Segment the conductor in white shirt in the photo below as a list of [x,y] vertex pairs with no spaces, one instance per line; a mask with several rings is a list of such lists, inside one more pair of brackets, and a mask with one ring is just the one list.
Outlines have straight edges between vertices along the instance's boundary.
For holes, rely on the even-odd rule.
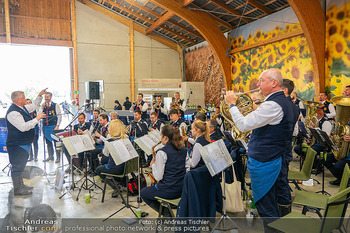
[[47,91],[44,88],[38,95],[33,104],[26,105],[26,99],[23,91],[16,91],[11,94],[11,98],[13,103],[8,110],[6,116],[6,120],[8,131],[6,144],[9,156],[9,160],[12,166],[11,176],[13,183],[15,195],[31,195],[33,187],[24,185],[22,174],[26,165],[29,155],[30,148],[34,138],[34,128],[38,123],[39,120],[46,116],[44,113],[39,113],[36,118],[32,119],[30,113],[39,108],[42,99],[42,95]]

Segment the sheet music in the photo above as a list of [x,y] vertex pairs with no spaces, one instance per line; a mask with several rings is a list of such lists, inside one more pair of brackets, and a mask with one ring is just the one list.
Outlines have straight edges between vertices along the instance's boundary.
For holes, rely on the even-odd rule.
[[161,141],[161,136],[160,132],[156,129],[157,130],[154,130],[148,133],[148,135],[149,135],[156,138],[156,141],[154,142],[159,143],[157,142]]
[[114,141],[105,143],[116,165],[119,165],[125,162],[134,158],[138,157],[138,155],[135,149],[132,145],[129,139],[121,139]]
[[213,176],[217,174],[233,164],[232,158],[231,157],[222,139],[221,139],[217,141],[209,144],[201,148],[200,151],[202,157],[211,175]]
[[68,151],[68,152],[70,155],[74,155],[82,152],[89,151],[95,149],[93,140],[90,135],[84,134],[82,135],[76,135],[68,137],[62,139],[62,141]]
[[[152,147],[156,145],[160,140],[156,141],[155,141],[150,138],[154,135],[150,136],[150,134],[148,134],[136,139],[135,138],[135,143],[137,143],[137,144],[147,155],[151,155],[152,153]],[[155,152],[158,149],[162,148],[163,146],[164,145],[160,144],[155,148]]]

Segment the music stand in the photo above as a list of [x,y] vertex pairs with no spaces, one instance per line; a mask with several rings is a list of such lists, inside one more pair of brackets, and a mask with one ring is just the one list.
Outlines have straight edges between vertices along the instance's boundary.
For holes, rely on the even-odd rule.
[[[329,151],[331,151],[334,146],[333,142],[330,139],[326,132],[323,131],[318,129],[314,129],[310,127],[309,128],[312,135],[319,144],[325,148],[324,152],[320,152],[324,154],[325,154]],[[318,193],[325,194],[331,196],[328,192],[324,190],[324,167],[322,162],[321,161],[322,167],[322,189],[323,190],[315,192]],[[324,160],[324,156],[320,159]]]
[[223,212],[221,217],[212,229],[211,233],[213,233],[222,221],[223,227],[224,228],[220,230],[226,231],[233,228],[227,228],[226,230],[227,225],[226,224],[226,220],[229,220],[234,226],[234,229],[239,229],[238,225],[227,215],[226,208],[225,176],[225,171],[228,167],[232,166],[233,162],[231,157],[222,139],[220,139],[201,148],[199,150],[204,161],[211,175],[211,176],[215,176],[221,172],[224,191],[223,189]]
[[[116,165],[121,165],[119,164],[125,163],[125,167],[124,170],[127,171],[128,167],[128,161],[132,160],[133,159],[137,159],[138,161],[138,170],[140,169],[139,162],[139,156],[129,139],[120,139],[115,141],[109,142],[110,141],[105,142],[105,146],[109,149],[110,155],[113,159]],[[122,200],[123,207],[113,213],[103,220],[103,222],[107,220],[125,208],[126,208],[130,209],[133,214],[138,218],[135,212],[132,208],[137,208],[129,204],[128,190],[126,197],[126,202],[117,184],[115,184],[117,190]],[[139,198],[140,196],[140,175],[139,173],[138,180],[138,186]],[[129,178],[127,178],[127,185],[129,181]],[[138,203],[138,208],[140,208],[140,203]]]

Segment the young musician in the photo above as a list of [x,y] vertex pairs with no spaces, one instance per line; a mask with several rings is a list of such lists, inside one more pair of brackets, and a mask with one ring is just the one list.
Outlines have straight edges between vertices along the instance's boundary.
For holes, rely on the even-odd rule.
[[216,119],[211,119],[209,122],[209,127],[210,131],[208,132],[211,134],[209,134],[211,142],[214,142],[219,140],[222,139],[222,135],[219,133],[218,129],[218,125]]
[[157,129],[159,131],[161,131],[161,129],[164,125],[158,118],[157,114],[156,112],[152,112],[150,115],[151,122],[148,127],[149,127],[150,131]]
[[181,136],[182,136],[186,135],[187,131],[187,126],[185,122],[179,115],[180,115],[177,109],[171,109],[169,113],[169,116],[171,120],[170,126],[171,125],[175,127],[178,127],[180,131]]
[[210,132],[209,123],[198,120],[196,120],[192,125],[192,130],[191,130],[193,138],[195,138],[195,141],[192,155],[190,159],[190,165],[191,169],[194,168],[198,167],[205,166],[205,164],[201,156],[199,149],[206,145],[207,145],[211,142],[209,134]]
[[[33,158],[36,163],[38,160],[38,144],[39,132],[39,128],[38,124],[36,124],[34,129],[35,133],[34,138],[30,152],[30,156],[28,160],[29,161],[33,161]],[[37,111],[35,110],[30,114],[32,118],[33,119],[37,117]],[[32,104],[32,101],[30,99],[26,99],[26,105],[28,105]],[[34,158],[33,155],[33,146],[34,148]]]
[[[102,180],[107,176],[101,174],[101,173],[105,173],[118,175],[123,174],[125,165],[125,163],[119,164],[121,165],[116,165],[113,159],[110,155],[109,151],[107,147],[104,147],[102,151],[103,155],[104,155],[108,158],[108,162],[106,164],[98,166],[96,169],[96,174],[100,176]],[[111,142],[115,140],[123,139],[127,138],[127,131],[124,125],[121,121],[117,119],[118,120],[113,120],[109,123],[108,134],[106,138],[101,138],[103,139],[105,143],[106,141]],[[115,188],[113,184],[113,183],[106,181],[113,189]],[[115,196],[112,195],[114,198]]]
[[168,111],[167,110],[166,106],[162,103],[162,98],[161,96],[157,96],[157,102],[153,105],[152,110],[154,112],[157,114],[157,118],[162,121],[166,121],[167,117],[167,115],[166,117]]
[[89,120],[89,121],[93,127],[93,133],[97,131],[97,133],[100,129],[100,125],[99,120],[100,110],[96,109],[93,112],[93,119]]
[[141,110],[135,110],[134,115],[134,119],[131,123],[131,132],[130,130],[131,136],[132,136],[136,138],[141,137],[148,133],[149,129],[148,128],[147,122],[142,119],[142,115]]
[[[155,198],[156,196],[162,198],[171,199],[179,198],[181,196],[184,176],[189,169],[187,151],[184,147],[181,135],[179,129],[169,125],[165,125],[161,131],[161,141],[164,147],[157,152],[155,158],[150,165],[154,178],[159,182],[154,186],[147,187],[142,189],[140,194],[145,203],[158,212],[160,204]],[[169,213],[166,213],[165,216],[169,216]]]
[[144,121],[145,120],[147,119],[147,115],[148,105],[147,103],[143,101],[143,94],[141,93],[139,93],[137,97],[137,100],[135,101],[135,105],[133,105],[130,109],[130,111],[136,112],[134,111],[140,110],[142,114],[141,113],[141,117]]

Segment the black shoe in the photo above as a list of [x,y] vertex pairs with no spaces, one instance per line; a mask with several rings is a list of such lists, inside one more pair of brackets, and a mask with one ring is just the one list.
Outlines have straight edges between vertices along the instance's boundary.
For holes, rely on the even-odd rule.
[[117,198],[119,196],[119,192],[115,189],[112,194],[112,198]]
[[328,182],[332,185],[336,185],[339,186],[341,181],[340,179],[337,179],[333,181]]
[[60,163],[60,159],[56,159],[55,163]]
[[54,158],[53,157],[49,157],[46,159],[42,161],[45,162],[54,161]]
[[34,158],[34,162],[37,162],[38,160],[38,158]]
[[28,160],[28,162],[31,161],[33,161],[33,157],[30,157]]

